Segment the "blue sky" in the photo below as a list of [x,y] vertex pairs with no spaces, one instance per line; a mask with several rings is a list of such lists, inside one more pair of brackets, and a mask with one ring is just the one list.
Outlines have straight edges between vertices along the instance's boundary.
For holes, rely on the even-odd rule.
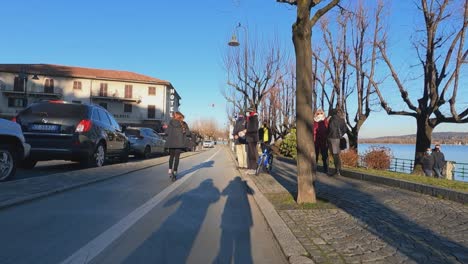
[[[296,15],[294,7],[271,0],[209,0],[201,1],[117,0],[109,1],[17,0],[2,2],[2,41],[0,41],[0,63],[45,63],[106,69],[127,70],[170,81],[182,96],[182,105],[181,109],[190,121],[199,118],[215,118],[221,125],[226,123],[225,103],[220,91],[225,86],[226,78],[222,65],[222,57],[228,47],[226,44],[234,30],[235,25],[239,22],[248,27],[249,38],[254,35],[256,39],[268,39],[279,38],[286,49],[292,54],[291,27]],[[362,129],[361,137],[416,133],[414,118],[390,117],[382,112],[373,113]],[[390,29],[399,31],[398,38],[390,38],[394,46],[406,45],[409,36],[402,38],[400,34],[408,36],[414,29],[414,18],[412,1],[397,1],[389,9]],[[463,125],[441,125],[434,131],[468,131],[468,124]],[[464,91],[460,92],[459,99],[467,105],[466,82]],[[403,105],[399,100],[394,100],[396,108]],[[396,61],[408,66],[406,60]],[[243,34],[238,37],[242,43]],[[411,2],[406,4],[398,2]]]

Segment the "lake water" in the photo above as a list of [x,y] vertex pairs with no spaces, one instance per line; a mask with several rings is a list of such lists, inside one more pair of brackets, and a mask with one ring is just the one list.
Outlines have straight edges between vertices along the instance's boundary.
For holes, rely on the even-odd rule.
[[[383,146],[391,149],[392,153],[395,158],[408,159],[414,160],[415,149],[415,145],[399,144],[359,144],[359,154],[362,154],[368,150],[372,146]],[[441,150],[444,154],[446,160],[450,161],[454,161],[458,163],[468,163],[468,146],[460,145],[441,145]]]

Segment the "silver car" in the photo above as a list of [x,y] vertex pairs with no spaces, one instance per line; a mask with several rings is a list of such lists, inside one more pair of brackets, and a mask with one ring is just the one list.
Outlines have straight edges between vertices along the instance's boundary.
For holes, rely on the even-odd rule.
[[21,128],[17,123],[6,120],[0,118],[0,182],[14,176],[16,170],[17,162],[22,160],[27,157],[30,151],[30,145],[26,143]]
[[203,148],[214,148],[214,141],[210,140],[205,140],[203,143]]
[[154,154],[165,154],[165,140],[152,129],[143,127],[127,127],[125,131],[130,143],[130,154],[133,154],[138,157],[148,159]]

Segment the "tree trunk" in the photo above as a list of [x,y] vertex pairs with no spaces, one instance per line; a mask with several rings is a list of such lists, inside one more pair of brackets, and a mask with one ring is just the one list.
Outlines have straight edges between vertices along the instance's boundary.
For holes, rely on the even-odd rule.
[[429,118],[423,115],[417,117],[417,127],[416,142],[416,146],[414,162],[413,174],[422,174],[422,158],[427,148],[430,148],[431,144],[433,128],[429,124],[428,120]]
[[305,19],[298,19],[293,28],[293,41],[295,49],[296,59],[296,75],[297,79],[296,102],[297,146],[297,174],[298,190],[297,203],[316,203],[316,196],[313,184],[315,177],[315,173],[312,169],[316,166],[313,136],[313,118],[312,108],[314,104],[312,101],[312,72],[311,27],[308,21],[310,10],[303,10],[301,17]]

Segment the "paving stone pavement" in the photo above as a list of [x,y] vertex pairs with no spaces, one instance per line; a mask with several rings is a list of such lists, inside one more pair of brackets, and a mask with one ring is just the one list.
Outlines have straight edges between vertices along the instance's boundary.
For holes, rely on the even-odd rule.
[[[329,201],[338,209],[290,210],[277,210],[280,215],[316,263],[468,263],[468,207],[461,204],[399,189],[341,177],[329,177],[320,173],[317,184],[317,195]],[[294,192],[296,188],[296,166],[279,161],[275,162],[272,176],[265,174],[252,177],[260,191],[264,193],[279,193],[287,191]]]

